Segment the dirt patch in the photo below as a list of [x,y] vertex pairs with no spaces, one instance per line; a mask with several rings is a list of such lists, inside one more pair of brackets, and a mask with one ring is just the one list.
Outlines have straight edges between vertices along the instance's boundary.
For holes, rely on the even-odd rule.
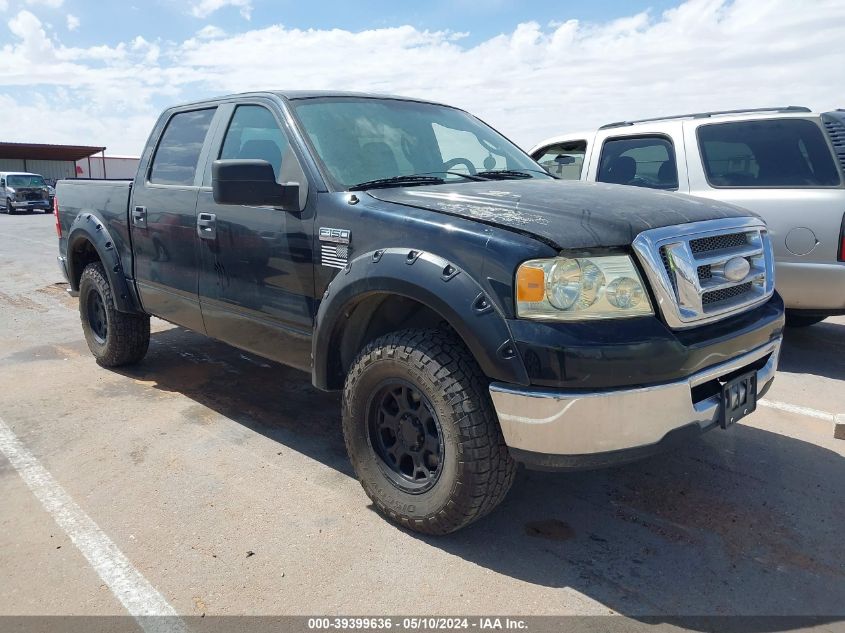
[[24,349],[9,355],[4,358],[0,359],[0,364],[5,365],[13,365],[17,364],[43,361],[62,360],[79,357],[84,350],[71,345],[41,345]]
[[67,292],[69,285],[63,282],[58,282],[38,289],[37,292],[51,297],[56,299],[65,307],[76,310],[78,306],[78,299],[72,296]]
[[14,308],[24,309],[44,313],[48,311],[48,308],[37,303],[28,297],[21,295],[10,295],[1,291],[0,292],[0,304],[4,304]]
[[525,533],[529,536],[548,540],[563,541],[569,540],[575,538],[575,533],[571,526],[564,522],[556,519],[548,519],[525,523]]

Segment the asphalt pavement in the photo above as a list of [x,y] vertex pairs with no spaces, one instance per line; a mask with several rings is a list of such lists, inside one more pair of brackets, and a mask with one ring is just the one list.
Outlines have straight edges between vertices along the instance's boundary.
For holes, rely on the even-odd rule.
[[754,415],[728,431],[715,430],[683,449],[624,467],[568,474],[521,471],[507,501],[487,519],[448,537],[422,537],[395,527],[376,514],[351,471],[342,443],[339,396],[314,391],[307,375],[154,319],[150,353],[140,365],[113,371],[98,367],[86,349],[75,301],[67,295],[58,267],[53,218],[39,215],[0,216],[0,446],[0,554],[0,615],[124,614],[132,600],[167,606],[180,615],[263,614],[478,614],[620,614],[632,619],[683,614],[818,615],[828,630],[843,626],[845,611],[845,441],[833,438],[833,415],[845,412],[845,318],[833,318],[810,328],[788,331],[775,384]]

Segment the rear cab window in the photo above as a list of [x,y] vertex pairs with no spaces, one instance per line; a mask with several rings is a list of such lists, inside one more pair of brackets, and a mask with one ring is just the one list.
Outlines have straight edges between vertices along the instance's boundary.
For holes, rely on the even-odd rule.
[[587,140],[573,140],[553,144],[535,152],[532,157],[551,174],[565,180],[577,180],[581,178],[587,146]]
[[175,113],[168,122],[157,147],[149,172],[149,182],[153,184],[190,186],[194,185],[200,155],[210,126],[216,110],[214,107],[200,110]]
[[676,156],[672,142],[668,137],[660,135],[644,135],[635,137],[611,138],[603,143],[596,181],[666,190],[677,190],[679,186],[678,180]]
[[810,120],[793,118],[733,122],[701,125],[697,132],[704,171],[708,182],[713,188],[795,187],[836,187],[841,181],[833,156],[820,127]]

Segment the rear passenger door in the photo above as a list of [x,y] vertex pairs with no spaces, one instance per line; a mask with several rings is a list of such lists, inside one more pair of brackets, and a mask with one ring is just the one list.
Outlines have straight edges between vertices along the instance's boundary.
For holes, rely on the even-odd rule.
[[204,332],[197,291],[198,267],[198,241],[196,225],[197,196],[202,175],[198,167],[204,161],[216,112],[215,106],[198,109],[174,111],[165,122],[152,155],[143,157],[147,161],[139,171],[134,184],[130,212],[135,277],[142,304],[146,311],[174,323],[199,332]]
[[296,182],[300,184],[301,206],[305,206],[308,189],[307,180],[275,105],[259,101],[255,103],[228,104],[221,106],[222,119],[209,157],[198,203],[198,220],[205,225],[200,240],[199,296],[208,335],[254,353],[304,369],[310,369],[311,339],[315,309],[312,247],[313,214],[309,208],[299,214],[268,206],[242,206],[217,204],[213,198],[210,164],[216,159],[260,159],[271,163],[279,183]]

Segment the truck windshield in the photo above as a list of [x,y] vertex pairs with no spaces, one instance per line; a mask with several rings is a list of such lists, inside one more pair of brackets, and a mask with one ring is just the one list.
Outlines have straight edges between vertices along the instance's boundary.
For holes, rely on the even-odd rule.
[[748,187],[826,187],[839,185],[840,178],[830,149],[819,126],[809,120],[796,118],[749,121],[704,125],[699,128],[698,135],[704,167],[709,183],[715,187],[741,188]]
[[46,184],[42,176],[38,175],[9,175],[7,178],[7,186],[12,187],[46,187]]
[[[393,99],[355,98],[318,98],[291,101],[297,116],[335,188],[345,189],[373,181],[400,177],[429,175],[447,181],[470,181],[461,174],[486,178],[552,178],[526,154],[494,130],[469,114],[446,106]],[[396,185],[427,184],[419,180],[400,178]]]

